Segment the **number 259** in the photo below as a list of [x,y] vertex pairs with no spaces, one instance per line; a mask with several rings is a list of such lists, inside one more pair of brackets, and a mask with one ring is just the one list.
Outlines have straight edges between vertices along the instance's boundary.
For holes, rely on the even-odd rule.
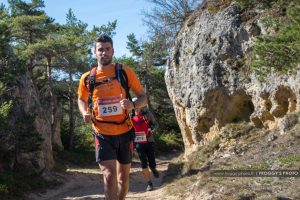
[[106,107],[103,107],[103,113],[108,113],[117,112],[118,108],[117,110],[117,106],[110,106]]

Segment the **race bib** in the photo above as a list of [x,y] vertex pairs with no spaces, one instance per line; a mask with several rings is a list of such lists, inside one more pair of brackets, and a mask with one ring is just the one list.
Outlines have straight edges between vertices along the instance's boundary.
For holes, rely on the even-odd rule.
[[123,114],[123,109],[122,109],[120,101],[122,99],[119,97],[108,97],[101,99],[99,97],[98,102],[98,112],[100,117],[109,116],[119,115]]
[[135,137],[135,142],[138,142],[136,143],[141,142],[146,142],[147,140],[147,139],[146,135],[144,131],[140,131],[142,132],[135,132],[136,136]]

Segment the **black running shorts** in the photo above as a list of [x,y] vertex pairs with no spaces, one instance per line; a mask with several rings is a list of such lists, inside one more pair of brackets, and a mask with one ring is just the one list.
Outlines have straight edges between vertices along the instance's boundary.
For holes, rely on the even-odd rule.
[[96,162],[99,162],[107,160],[117,160],[122,164],[127,164],[131,163],[133,154],[133,149],[134,131],[132,130],[126,133],[119,135],[106,135],[97,133],[93,130],[94,139],[95,143],[95,150]]

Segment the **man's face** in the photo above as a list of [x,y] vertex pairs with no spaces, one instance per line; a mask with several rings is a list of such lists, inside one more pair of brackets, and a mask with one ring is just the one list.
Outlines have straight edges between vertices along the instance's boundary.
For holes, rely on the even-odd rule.
[[104,66],[108,65],[112,63],[112,58],[114,53],[114,49],[112,48],[111,43],[107,42],[101,43],[103,42],[98,42],[97,44],[96,42],[94,53],[99,63]]

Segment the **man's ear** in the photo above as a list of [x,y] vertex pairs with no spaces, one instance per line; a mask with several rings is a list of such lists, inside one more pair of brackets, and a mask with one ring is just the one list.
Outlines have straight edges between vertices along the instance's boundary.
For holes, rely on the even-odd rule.
[[93,51],[94,55],[96,55],[96,51],[95,47]]
[[114,48],[112,48],[112,52],[114,56]]

